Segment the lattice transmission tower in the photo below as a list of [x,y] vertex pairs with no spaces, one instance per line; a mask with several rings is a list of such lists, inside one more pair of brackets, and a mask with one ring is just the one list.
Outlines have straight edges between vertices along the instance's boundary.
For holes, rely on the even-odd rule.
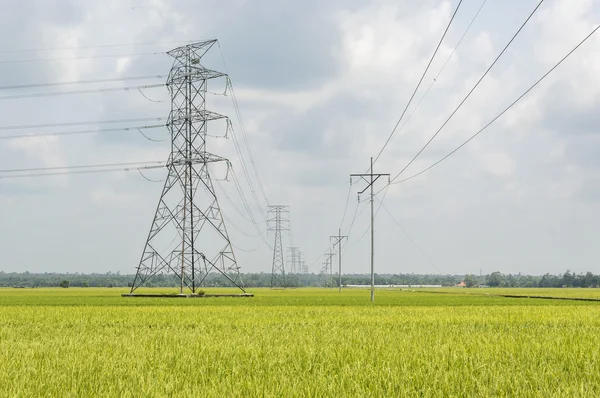
[[301,253],[299,249],[299,247],[291,246],[292,247],[287,247],[287,251],[288,257],[287,259],[289,264],[290,264],[289,271],[290,274],[302,273],[302,271],[300,265],[300,261]]
[[268,214],[270,218],[268,220],[268,229],[275,232],[275,240],[273,248],[273,256],[271,282],[271,288],[279,287],[284,288],[286,285],[285,276],[284,255],[281,231],[289,231],[289,206],[285,205],[268,205]]
[[306,264],[304,256],[304,253],[300,251],[298,254],[298,273],[303,274],[308,274],[309,272],[308,267]]
[[227,74],[207,69],[201,64],[202,58],[217,41],[212,40],[191,44],[170,50],[167,54],[175,59],[166,84],[171,98],[171,109],[167,123],[171,140],[171,150],[166,167],[168,172],[132,287],[131,292],[142,286],[157,274],[169,274],[175,276],[181,293],[189,289],[194,294],[212,271],[221,274],[233,284],[245,292],[238,265],[217,198],[208,165],[222,163],[229,169],[229,160],[207,151],[207,135],[209,123],[220,120],[225,121],[227,130],[230,126],[228,117],[206,110],[207,84],[214,79],[227,79]]

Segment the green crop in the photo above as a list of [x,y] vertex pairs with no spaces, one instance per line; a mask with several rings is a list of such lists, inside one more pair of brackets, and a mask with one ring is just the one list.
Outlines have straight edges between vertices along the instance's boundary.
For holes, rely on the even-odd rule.
[[393,290],[377,292],[375,305],[370,304],[367,290],[347,290],[342,293],[326,289],[250,290],[256,298],[208,298],[186,299],[160,298],[122,298],[120,289],[68,289],[0,289],[0,396],[44,397],[48,396],[165,397],[270,397],[418,396],[427,397],[451,396],[466,397],[515,396],[598,396],[600,389],[600,359],[597,348],[600,329],[600,306],[595,303],[476,296],[468,294],[438,294]]

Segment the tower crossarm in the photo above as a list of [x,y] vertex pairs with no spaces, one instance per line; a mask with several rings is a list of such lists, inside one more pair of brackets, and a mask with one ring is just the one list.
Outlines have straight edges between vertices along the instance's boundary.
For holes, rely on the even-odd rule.
[[228,159],[222,157],[211,153],[205,152],[199,154],[197,156],[190,158],[181,158],[174,161],[168,164],[175,166],[186,165],[192,163],[192,164],[205,163],[228,162]]
[[178,47],[167,52],[168,55],[176,59],[182,58],[199,59],[215,44],[217,43],[217,39],[212,39],[203,41],[191,43],[187,45]]
[[193,81],[207,80],[214,79],[222,77],[227,77],[228,75],[224,73],[208,69],[202,67],[190,66],[182,66],[174,69],[170,74],[166,85],[168,86],[172,84],[179,84],[184,82]]
[[172,125],[178,125],[188,123],[189,121],[194,122],[204,122],[222,119],[228,119],[228,117],[224,115],[214,112],[202,109],[194,109],[189,113],[184,110],[186,109],[174,109],[170,114],[168,119],[167,126]]

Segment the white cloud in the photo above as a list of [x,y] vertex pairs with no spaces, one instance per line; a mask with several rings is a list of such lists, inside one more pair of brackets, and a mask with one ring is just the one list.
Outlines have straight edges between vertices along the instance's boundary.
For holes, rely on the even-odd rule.
[[[0,36],[0,47],[39,47],[28,34],[44,38],[44,47],[163,41],[197,38],[226,37],[223,43],[247,130],[271,201],[291,204],[295,243],[303,247],[309,263],[324,251],[329,235],[337,229],[348,192],[348,174],[367,170],[369,157],[378,152],[404,108],[457,2],[431,0],[425,2],[377,0],[361,2],[315,2],[293,9],[307,21],[319,22],[291,29],[280,24],[287,5],[278,4],[277,12],[261,14],[261,26],[252,23],[257,8],[243,2],[214,5],[179,0],[136,3],[112,0],[104,3],[57,3],[60,12],[23,13],[26,24],[10,27],[11,16],[0,15],[0,22],[11,32]],[[575,238],[589,231],[600,216],[596,194],[587,190],[598,177],[597,144],[591,137],[598,128],[593,115],[600,97],[600,55],[595,51],[600,35],[580,50],[539,87],[470,144],[437,167],[408,183],[391,186],[386,199],[386,205],[447,272],[476,272],[484,262],[484,269],[511,272],[560,272],[565,270],[565,252],[581,249]],[[104,263],[91,263],[88,270],[118,270],[132,273],[162,186],[147,182],[133,172],[69,178],[69,192],[51,191],[38,201],[14,188],[33,185],[0,183],[0,201],[10,201],[10,214],[0,212],[0,218],[18,214],[31,233],[36,215],[29,214],[32,203],[54,211],[44,222],[59,225],[60,237],[32,236],[58,246],[70,241],[70,249],[77,250],[82,222],[98,224],[90,233],[100,242],[114,231],[111,242],[121,241]],[[469,100],[405,175],[410,176],[442,157],[489,121],[587,33],[600,10],[595,2],[558,0],[542,5],[540,12]],[[530,8],[516,1],[489,3],[411,120],[400,130],[375,166],[378,171],[396,174],[428,140],[490,64]],[[136,132],[63,139],[33,139],[2,144],[0,151],[3,167],[15,164],[48,166],[167,159],[168,144],[150,144]],[[151,103],[135,92],[62,97],[51,100],[7,103],[0,113],[6,124],[43,123],[168,115],[169,103]],[[124,57],[120,58],[65,61],[42,68],[42,64],[2,66],[1,84],[103,78],[168,72],[171,61],[164,57]],[[379,250],[380,272],[419,272],[428,262],[403,239],[397,227],[380,214],[377,235],[383,244],[393,238],[395,248]],[[416,98],[417,102],[449,55],[479,4],[465,2]],[[66,57],[93,54],[124,54],[168,49],[164,46],[66,51],[59,54]],[[270,254],[263,248],[253,255],[239,254],[244,271],[268,271]],[[347,272],[366,272],[365,239],[349,249]],[[210,141],[210,149],[237,161],[231,140]],[[236,118],[228,98],[210,97],[208,107]],[[253,226],[238,218],[227,200],[220,200],[229,217],[248,233]],[[573,271],[584,271],[600,253],[590,248],[581,264],[568,264]],[[367,227],[366,212],[356,222],[351,241],[356,241]],[[51,260],[65,269],[82,271],[76,263],[63,262],[58,252]],[[221,184],[238,208],[243,208],[231,183]],[[358,186],[352,186],[346,225],[353,214]],[[236,243],[241,247],[255,247],[257,242],[242,235]],[[388,267],[398,251],[402,252],[402,269]],[[18,259],[33,264],[39,263],[40,252]],[[11,262],[14,250],[0,242],[0,247]],[[149,98],[168,99],[166,92],[152,91]],[[313,39],[319,35],[332,46],[318,46]],[[564,226],[548,233],[543,222]],[[7,227],[0,229],[0,237],[15,232]],[[244,182],[240,162],[233,165]],[[562,247],[552,244],[561,232]],[[270,76],[285,84],[269,84]]]

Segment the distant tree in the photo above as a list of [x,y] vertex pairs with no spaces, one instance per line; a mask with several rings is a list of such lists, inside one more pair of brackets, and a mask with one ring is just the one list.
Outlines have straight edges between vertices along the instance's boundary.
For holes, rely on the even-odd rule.
[[82,287],[87,288],[89,287],[89,282],[85,281],[83,282],[82,283]]
[[576,277],[575,273],[572,273],[568,270],[564,273],[563,278],[563,285],[567,287],[572,287]]
[[505,284],[506,285],[504,286],[513,288],[518,286],[518,281],[515,277],[514,275],[510,274],[506,277]]
[[584,278],[584,282],[583,283],[584,287],[596,287],[598,284],[598,277],[588,271],[585,276]]
[[491,287],[496,287],[503,286],[504,284],[504,275],[497,271],[496,271],[486,277],[486,283]]
[[67,280],[64,280],[60,282],[59,286],[63,288],[68,288],[70,284],[71,283]]
[[476,278],[474,275],[470,274],[469,274],[465,276],[464,281],[466,285],[467,288],[475,286],[476,282]]

